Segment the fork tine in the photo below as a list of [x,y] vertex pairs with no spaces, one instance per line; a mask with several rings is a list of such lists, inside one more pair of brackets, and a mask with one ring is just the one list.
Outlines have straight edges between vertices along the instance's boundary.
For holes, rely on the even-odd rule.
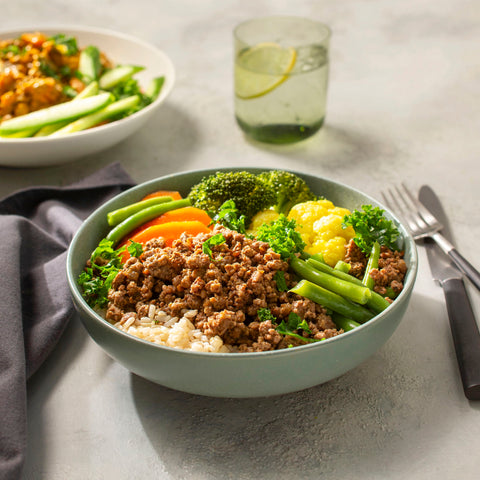
[[382,192],[382,196],[387,206],[401,217],[414,238],[420,238],[422,232],[427,226],[418,214],[414,213],[416,209],[412,212],[412,207],[405,198],[405,196],[395,185],[391,188],[387,188],[386,193]]
[[[411,223],[417,226],[417,228],[424,229],[428,228],[427,224],[424,220],[419,214],[415,200],[412,195],[402,182],[401,184],[405,192],[403,194],[400,189],[396,186],[394,187],[399,197],[403,203],[405,207],[405,211],[409,218]],[[406,193],[408,199],[406,198],[405,193]]]
[[428,226],[434,226],[441,229],[441,224],[431,213],[428,209],[424,207],[422,203],[418,201],[415,197],[406,186],[403,182],[401,184],[404,190],[422,218]]

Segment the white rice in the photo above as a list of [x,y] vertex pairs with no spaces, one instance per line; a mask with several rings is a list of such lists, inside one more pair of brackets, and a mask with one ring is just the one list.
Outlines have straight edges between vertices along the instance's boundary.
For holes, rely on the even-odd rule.
[[145,340],[158,344],[180,349],[202,352],[228,353],[233,350],[223,344],[222,339],[218,336],[208,336],[198,329],[196,329],[192,321],[197,314],[197,310],[187,310],[183,312],[181,318],[170,316],[153,305],[149,306],[148,316],[137,319],[133,316],[117,323],[113,325],[125,332]]

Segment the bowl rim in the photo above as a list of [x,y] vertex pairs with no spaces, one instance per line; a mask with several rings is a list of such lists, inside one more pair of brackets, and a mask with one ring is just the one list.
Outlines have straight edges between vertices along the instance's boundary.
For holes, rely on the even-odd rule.
[[308,174],[286,168],[281,169],[305,177],[314,177],[361,195],[369,201],[381,207],[385,212],[396,224],[404,244],[410,246],[410,255],[406,280],[402,291],[394,302],[382,312],[355,329],[325,340],[285,349],[259,352],[204,352],[181,349],[151,342],[140,338],[119,329],[105,319],[96,311],[89,306],[81,294],[72,270],[73,251],[84,228],[102,210],[107,210],[108,206],[122,198],[138,190],[142,190],[150,185],[183,175],[208,175],[220,171],[235,171],[244,170],[257,172],[277,169],[272,167],[216,167],[210,168],[189,170],[173,173],[145,181],[120,193],[100,206],[87,217],[74,235],[67,252],[67,279],[71,293],[75,300],[76,305],[97,322],[99,326],[115,335],[119,335],[128,341],[139,342],[147,348],[151,348],[163,350],[180,355],[207,357],[222,359],[266,357],[273,356],[295,355],[310,349],[328,348],[351,337],[361,331],[366,331],[372,328],[378,323],[384,321],[385,317],[402,307],[403,299],[409,296],[413,290],[418,270],[418,254],[416,244],[412,236],[399,219],[390,209],[369,195],[342,182],[314,174]]
[[72,133],[62,137],[56,137],[52,138],[48,136],[42,137],[14,138],[0,137],[0,149],[2,143],[10,145],[31,145],[45,143],[52,143],[56,141],[69,141],[67,139],[90,135],[93,133],[106,132],[115,128],[120,124],[125,126],[127,122],[133,121],[157,108],[172,92],[176,79],[176,75],[175,68],[171,59],[165,52],[154,45],[132,35],[104,28],[69,24],[45,24],[35,26],[27,25],[5,29],[0,29],[0,40],[7,35],[23,32],[44,32],[55,31],[63,33],[84,33],[97,34],[115,38],[119,38],[137,44],[143,48],[149,50],[165,63],[166,69],[170,71],[168,83],[165,82],[164,87],[157,98],[150,104],[129,116],[113,122],[98,126],[94,128]]

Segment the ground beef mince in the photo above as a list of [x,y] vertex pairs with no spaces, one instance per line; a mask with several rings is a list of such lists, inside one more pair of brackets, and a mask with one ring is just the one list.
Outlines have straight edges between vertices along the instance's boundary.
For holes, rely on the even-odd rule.
[[404,252],[398,251],[394,251],[382,246],[379,261],[378,269],[374,269],[370,272],[370,276],[374,279],[375,283],[374,290],[381,295],[396,296],[403,290],[403,282],[407,269],[407,265],[403,258]]
[[[403,287],[403,282],[407,269],[406,263],[403,258],[404,256],[404,251],[394,251],[382,245],[381,249],[378,268],[371,271],[370,275],[375,282],[374,290],[383,296],[394,297],[402,291]],[[352,238],[346,248],[346,252],[345,261],[351,265],[350,274],[358,278],[363,278],[367,262],[366,256],[355,243]]]
[[[264,242],[250,239],[241,234],[217,225],[211,233],[194,236],[184,234],[170,247],[166,246],[161,239],[148,242],[140,258],[130,258],[116,277],[109,294],[109,302],[106,317],[112,324],[124,320],[126,316],[143,317],[152,305],[172,316],[179,317],[187,310],[196,310],[197,314],[193,320],[194,326],[206,334],[221,337],[224,343],[241,352],[268,351],[307,343],[300,339],[278,333],[275,325],[270,320],[260,321],[257,313],[259,309],[267,307],[276,318],[276,323],[287,320],[290,313],[294,312],[307,321],[311,333],[307,334],[301,330],[295,333],[317,340],[333,337],[343,332],[337,328],[323,307],[293,293],[279,291],[274,277],[277,272],[282,271],[289,288],[295,285],[295,280],[288,272],[288,264]],[[202,244],[218,232],[223,235],[225,243],[211,246],[211,257],[202,251]]]
[[357,278],[362,278],[367,264],[367,259],[365,255],[356,244],[352,238],[346,246],[345,260],[343,260],[351,265],[349,273],[353,276]]

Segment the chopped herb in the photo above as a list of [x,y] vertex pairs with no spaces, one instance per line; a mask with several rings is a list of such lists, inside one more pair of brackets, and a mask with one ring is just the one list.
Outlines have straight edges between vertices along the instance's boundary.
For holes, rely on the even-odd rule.
[[268,308],[259,308],[261,309],[257,310],[257,315],[260,322],[261,322],[269,320],[274,324],[275,324],[277,319],[276,318],[271,312]]
[[143,253],[143,249],[142,244],[129,240],[129,245],[127,246],[127,250],[129,253],[131,257],[136,257],[138,258]]
[[11,44],[2,49],[1,52],[3,54],[11,53],[15,55],[20,55],[24,53],[24,50],[20,49],[19,45]]
[[71,76],[72,72],[71,68],[67,65],[64,65],[60,67],[59,71],[61,75],[67,77],[67,76]]
[[67,96],[71,98],[75,98],[77,95],[77,91],[71,87],[67,85],[64,85],[62,88],[63,93]]
[[306,245],[301,236],[295,229],[296,223],[294,219],[289,220],[285,215],[281,214],[277,219],[270,223],[261,225],[258,231],[256,238],[269,244],[271,248],[285,260],[292,257],[296,253],[302,253]]
[[276,282],[277,288],[280,292],[283,292],[288,290],[288,288],[285,277],[285,272],[281,270],[279,270],[274,274],[274,278]]
[[74,37],[63,34],[58,34],[51,37],[50,40],[53,40],[56,45],[60,46],[60,45],[64,46],[65,50],[65,54],[69,56],[76,54],[79,51],[76,40]]
[[214,222],[219,223],[226,227],[230,229],[238,232],[242,234],[246,234],[246,228],[245,223],[246,219],[245,215],[240,215],[239,211],[236,207],[234,200],[231,199],[224,202],[221,206],[217,214],[213,218]]
[[139,96],[140,100],[138,104],[131,110],[130,110],[123,115],[127,116],[134,112],[142,109],[151,103],[151,99],[146,95],[142,92],[137,81],[133,78],[130,78],[122,82],[121,82],[109,90],[114,96],[118,100],[129,97],[135,95]]
[[57,73],[54,69],[48,62],[41,58],[40,63],[40,67],[39,67],[42,73],[43,73],[47,76],[57,79],[59,78]]
[[355,232],[354,242],[365,254],[369,255],[376,241],[381,245],[396,251],[395,241],[400,234],[392,221],[387,219],[384,215],[384,210],[370,205],[362,205],[363,211],[354,210],[351,214],[344,217],[342,225],[344,229],[351,225]]
[[125,246],[115,250],[113,247],[113,242],[104,238],[99,244],[90,257],[90,266],[86,268],[79,276],[78,283],[83,289],[83,296],[91,307],[104,307],[108,302],[108,292],[115,277],[122,267],[121,253],[125,250]]
[[222,244],[226,241],[224,237],[221,233],[219,233],[214,235],[205,241],[202,245],[202,252],[206,254],[211,258],[212,258],[212,252],[211,247],[214,246]]
[[318,339],[306,338],[299,334],[294,331],[302,330],[307,333],[311,335],[311,330],[309,329],[308,324],[304,318],[303,321],[297,313],[291,312],[286,323],[283,319],[279,326],[277,326],[276,330],[278,333],[296,338],[306,342],[314,342],[321,341]]

